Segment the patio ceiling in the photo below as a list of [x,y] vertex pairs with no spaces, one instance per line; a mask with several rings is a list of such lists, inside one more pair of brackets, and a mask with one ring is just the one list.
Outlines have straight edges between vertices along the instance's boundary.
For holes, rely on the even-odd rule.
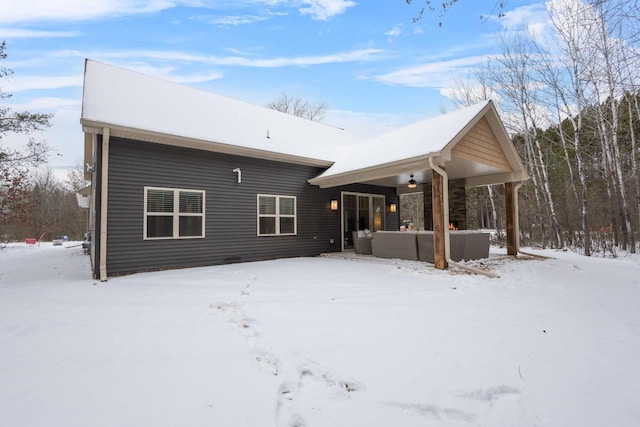
[[[454,158],[445,164],[446,171],[450,180],[467,179],[467,186],[471,187],[480,185],[499,184],[505,182],[514,180],[513,176],[510,172],[494,166],[487,165],[482,163],[460,158]],[[398,192],[417,191],[407,188],[412,173],[415,181],[420,185],[425,183],[430,184],[432,180],[432,171],[427,162],[421,167],[415,167],[400,173],[390,174],[386,176],[361,182],[366,184],[397,188]]]

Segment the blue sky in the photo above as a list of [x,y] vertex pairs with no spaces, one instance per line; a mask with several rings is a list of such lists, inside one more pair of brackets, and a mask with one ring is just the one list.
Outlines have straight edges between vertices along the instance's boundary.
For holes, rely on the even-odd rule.
[[[0,40],[6,40],[8,57],[1,65],[14,71],[14,76],[0,80],[1,89],[13,94],[9,104],[15,109],[55,113],[52,128],[36,137],[48,141],[57,152],[49,158],[51,166],[58,169],[74,167],[82,163],[82,135],[79,123],[84,59],[89,58],[156,76],[259,105],[265,105],[283,93],[329,104],[329,112],[324,122],[345,128],[358,136],[369,136],[440,113],[443,107],[452,108],[444,94],[455,76],[465,77],[474,70],[485,56],[496,51],[495,35],[506,27],[537,25],[545,20],[544,1],[508,0],[504,18],[479,19],[491,14],[494,0],[462,0],[444,16],[428,13],[417,23],[412,22],[423,3],[419,0],[408,6],[403,0],[167,0],[14,0],[4,5],[0,17]],[[24,137],[9,135],[2,139],[3,145],[16,146],[24,142]]]

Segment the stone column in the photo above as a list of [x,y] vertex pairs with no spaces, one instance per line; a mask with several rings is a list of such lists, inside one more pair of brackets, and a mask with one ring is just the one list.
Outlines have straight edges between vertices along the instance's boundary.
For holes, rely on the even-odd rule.
[[464,179],[449,181],[449,216],[450,222],[454,224],[460,230],[468,229],[467,220],[467,213],[466,184]]

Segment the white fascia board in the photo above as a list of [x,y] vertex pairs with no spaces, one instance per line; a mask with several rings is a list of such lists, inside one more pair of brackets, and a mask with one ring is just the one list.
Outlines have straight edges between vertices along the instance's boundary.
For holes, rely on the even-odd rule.
[[466,179],[466,188],[491,185],[503,184],[507,182],[517,182],[529,179],[528,175],[526,173],[518,172],[509,172],[497,174],[472,177]]
[[163,134],[155,132],[124,127],[111,124],[100,123],[82,119],[83,131],[99,134],[104,126],[111,129],[111,136],[181,147],[248,157],[311,166],[327,168],[333,165],[333,161],[305,157],[270,151],[217,142]]
[[310,184],[319,186],[321,188],[328,188],[357,183],[371,181],[410,172],[416,170],[423,170],[429,168],[428,161],[429,157],[438,157],[441,153],[430,153],[430,154],[402,160],[352,171],[350,171],[334,175],[320,176],[307,180]]

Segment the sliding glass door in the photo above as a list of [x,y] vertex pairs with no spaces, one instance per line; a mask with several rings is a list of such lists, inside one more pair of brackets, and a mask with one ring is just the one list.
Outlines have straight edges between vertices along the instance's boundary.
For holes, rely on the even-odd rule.
[[343,241],[343,249],[353,249],[352,232],[367,229],[373,232],[385,229],[385,197],[380,195],[353,193],[342,192],[342,219]]

